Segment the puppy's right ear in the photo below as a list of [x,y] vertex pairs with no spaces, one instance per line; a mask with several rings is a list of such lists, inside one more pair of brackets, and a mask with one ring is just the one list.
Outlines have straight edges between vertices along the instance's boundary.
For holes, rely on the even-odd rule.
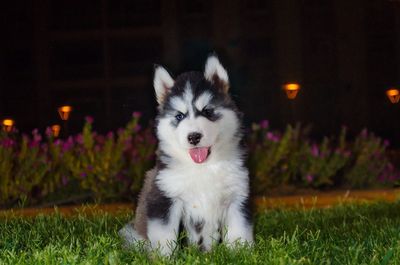
[[153,84],[154,86],[157,101],[160,105],[163,103],[166,96],[169,93],[175,82],[167,71],[166,69],[161,66],[156,65],[155,68]]

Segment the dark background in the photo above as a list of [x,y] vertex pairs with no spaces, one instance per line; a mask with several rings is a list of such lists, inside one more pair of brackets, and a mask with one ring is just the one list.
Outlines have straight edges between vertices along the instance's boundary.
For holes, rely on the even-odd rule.
[[[163,64],[173,75],[188,70],[202,70],[207,55],[215,50],[229,73],[232,85],[231,91],[243,112],[247,123],[267,118],[273,128],[282,129],[287,123],[297,121],[313,125],[313,136],[337,134],[342,125],[346,125],[353,136],[365,127],[399,146],[400,124],[399,126],[400,104],[391,104],[385,95],[385,90],[400,83],[400,0],[293,0],[243,1],[239,0],[207,1],[150,0],[32,0],[3,2],[1,8],[0,77],[0,118],[12,117],[21,131],[29,131],[36,127],[42,130],[49,125],[60,122],[56,108],[62,104],[70,104],[74,108],[69,125],[71,133],[80,129],[87,114],[95,117],[95,128],[101,131],[113,130],[125,124],[130,119],[132,111],[141,111],[146,121],[154,117],[156,108],[152,84],[153,63]],[[290,102],[282,90],[283,82],[299,82],[302,88],[297,98]]]

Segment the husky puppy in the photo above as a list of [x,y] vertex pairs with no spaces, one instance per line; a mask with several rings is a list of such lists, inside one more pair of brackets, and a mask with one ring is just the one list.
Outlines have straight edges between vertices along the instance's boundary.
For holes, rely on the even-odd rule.
[[213,244],[221,241],[233,246],[236,242],[243,243],[253,243],[252,223],[249,208],[249,184],[248,171],[244,166],[243,151],[240,146],[242,135],[240,114],[228,93],[229,83],[227,72],[214,54],[207,59],[204,72],[187,72],[180,75],[174,80],[162,66],[156,66],[154,77],[154,87],[158,105],[158,115],[156,119],[156,131],[159,142],[156,166],[147,173],[139,198],[135,219],[120,230],[119,234],[128,246],[140,240],[148,241],[152,249],[159,249],[162,254],[169,255],[176,247],[180,224],[182,224],[187,233],[189,243],[198,245],[202,250],[209,251]]

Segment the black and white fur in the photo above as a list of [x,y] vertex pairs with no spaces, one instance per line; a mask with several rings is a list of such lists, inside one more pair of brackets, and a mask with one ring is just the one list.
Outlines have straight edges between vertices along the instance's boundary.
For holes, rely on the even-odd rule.
[[[216,56],[210,56],[207,60],[204,73],[196,72],[185,72],[174,80],[161,65],[155,68],[154,85],[157,101],[159,105],[156,127],[157,136],[159,140],[158,157],[156,167],[147,173],[139,199],[135,219],[118,232],[128,246],[143,239],[148,242],[153,249],[159,249],[162,254],[169,255],[175,249],[180,225],[181,223],[187,232],[189,243],[199,245],[201,249],[209,251],[213,244],[221,241],[232,246],[238,243],[253,243],[252,223],[249,208],[249,185],[248,170],[244,167],[243,154],[240,144],[242,136],[240,114],[228,94],[229,82],[227,73]],[[195,147],[210,147],[205,162],[195,163],[188,150]],[[194,134],[198,136],[196,142],[189,136]]]

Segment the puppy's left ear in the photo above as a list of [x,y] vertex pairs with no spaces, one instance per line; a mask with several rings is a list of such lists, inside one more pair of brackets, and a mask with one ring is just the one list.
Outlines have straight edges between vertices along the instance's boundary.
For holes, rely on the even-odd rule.
[[215,55],[211,55],[213,56],[208,57],[207,61],[206,61],[204,74],[205,78],[213,84],[224,93],[227,93],[229,89],[229,80],[227,72],[223,66],[221,64],[218,59]]
[[155,70],[154,75],[153,84],[155,91],[157,101],[159,105],[163,105],[165,97],[168,95],[175,82],[166,69],[160,66],[156,65],[155,66]]

